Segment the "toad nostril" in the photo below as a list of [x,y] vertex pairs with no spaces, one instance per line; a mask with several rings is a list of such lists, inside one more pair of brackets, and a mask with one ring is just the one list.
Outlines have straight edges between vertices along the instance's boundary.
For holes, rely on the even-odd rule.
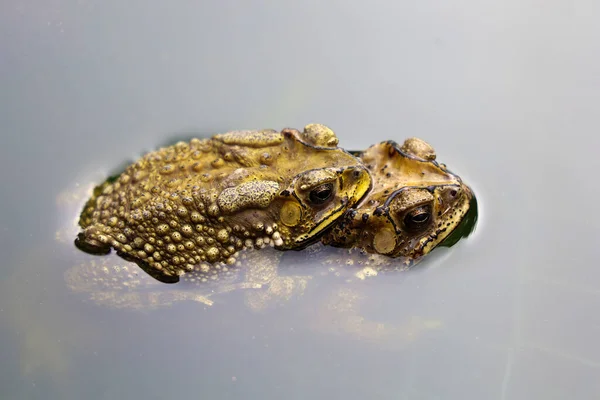
[[353,173],[353,177],[356,178],[358,178],[360,175],[360,170],[356,169],[354,169]]
[[450,193],[451,196],[454,197],[456,196],[457,192],[456,190],[452,190]]

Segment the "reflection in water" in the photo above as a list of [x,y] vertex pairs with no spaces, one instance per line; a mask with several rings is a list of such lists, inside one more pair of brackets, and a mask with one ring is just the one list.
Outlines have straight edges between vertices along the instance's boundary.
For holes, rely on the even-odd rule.
[[[214,309],[223,315],[243,317],[246,313],[268,316],[283,308],[307,332],[370,342],[379,348],[401,349],[422,335],[443,328],[442,320],[414,313],[419,311],[413,308],[393,319],[389,314],[377,318],[378,301],[385,297],[370,282],[377,279],[401,284],[401,276],[406,267],[401,261],[353,250],[331,248],[317,244],[304,251],[287,253],[268,248],[243,253],[243,266],[232,271],[228,278],[215,282],[204,282],[192,273],[184,275],[180,283],[173,285],[158,282],[136,266],[114,255],[93,257],[77,251],[72,244],[73,233],[78,229],[72,217],[49,243],[25,255],[15,268],[13,276],[2,284],[2,294],[19,303],[19,307],[11,307],[4,315],[10,325],[18,328],[23,376],[48,377],[55,385],[58,392],[68,387],[75,359],[97,353],[106,340],[110,326],[104,325],[103,320],[113,321],[122,318],[99,310],[96,306],[145,313],[167,309],[177,314],[184,304],[192,304],[200,310]],[[80,204],[90,188],[81,188],[77,191],[61,194],[57,200],[59,215],[67,215]],[[207,323],[213,317],[194,312],[196,318]],[[71,291],[48,289],[66,287]],[[246,304],[245,310],[236,305]]]
[[[203,271],[195,270],[182,275],[182,285],[166,286],[146,275],[132,263],[105,257],[85,258],[82,263],[67,270],[64,275],[68,286],[74,291],[87,293],[95,303],[118,308],[146,309],[171,305],[178,301],[191,300],[212,305],[211,297],[241,289],[263,289],[246,294],[246,302],[255,310],[265,309],[272,303],[290,300],[294,293],[303,293],[317,270],[320,277],[331,275],[350,283],[383,273],[407,269],[408,263],[402,258],[395,259],[377,254],[369,254],[357,249],[339,249],[326,247],[321,244],[316,244],[302,252],[285,254],[268,247],[260,250],[246,250],[241,252],[241,261],[237,266],[228,266],[226,273],[213,276],[214,281],[207,279]],[[444,242],[444,246],[450,247],[473,231],[477,220],[477,200],[472,195],[469,209],[456,229]],[[88,195],[88,190],[81,189],[60,195],[57,203],[70,209],[78,206]],[[299,271],[308,264],[311,268],[304,275],[280,276],[280,265],[290,270]],[[63,242],[78,228],[73,224],[56,233],[57,240]]]

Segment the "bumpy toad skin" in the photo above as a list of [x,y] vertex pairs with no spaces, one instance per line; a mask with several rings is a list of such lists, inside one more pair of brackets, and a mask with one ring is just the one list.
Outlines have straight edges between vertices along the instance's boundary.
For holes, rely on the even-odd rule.
[[188,143],[181,142],[148,154],[130,166],[117,178],[98,187],[84,208],[79,223],[83,229],[76,240],[78,248],[91,253],[106,254],[112,247],[122,256],[136,261],[142,266],[166,276],[177,276],[198,266],[207,274],[228,264],[235,264],[237,252],[248,247],[260,248],[270,244],[278,249],[300,249],[319,239],[320,235],[347,210],[355,205],[371,187],[371,178],[365,167],[354,157],[337,146],[338,141],[334,133],[324,125],[310,124],[301,132],[293,129],[231,132],[216,135],[209,139],[193,139]]
[[432,147],[422,140],[415,138],[408,138],[401,147],[393,141],[379,143],[362,152],[357,154],[370,171],[373,178],[373,188],[356,208],[348,210],[335,226],[322,239],[322,243],[339,247],[356,247],[371,253],[375,253],[393,257],[404,257],[407,264],[426,254],[442,242],[461,222],[469,210],[471,202],[474,198],[471,190],[458,176],[450,172],[444,165],[435,162],[436,154]]

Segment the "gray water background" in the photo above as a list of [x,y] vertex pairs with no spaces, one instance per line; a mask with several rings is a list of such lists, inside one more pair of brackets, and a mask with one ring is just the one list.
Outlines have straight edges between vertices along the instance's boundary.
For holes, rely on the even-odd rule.
[[[5,0],[0,5],[0,254],[0,399],[160,399],[164,398],[357,399],[597,399],[600,395],[600,298],[598,194],[600,102],[599,2],[595,1],[462,1],[196,2]],[[299,128],[313,121],[332,126],[345,148],[361,149],[379,141],[417,136],[433,144],[441,160],[473,186],[480,203],[480,220],[476,233],[418,272],[372,280],[364,291],[377,302],[361,311],[365,319],[403,326],[415,316],[437,321],[440,327],[413,335],[374,339],[310,322],[323,304],[310,294],[260,313],[248,310],[240,293],[222,296],[219,309],[184,302],[159,310],[134,311],[103,308],[68,290],[62,273],[83,256],[54,239],[57,231],[76,216],[77,208],[59,209],[56,198],[79,185],[95,184],[126,161],[188,132],[212,133],[245,128]]]

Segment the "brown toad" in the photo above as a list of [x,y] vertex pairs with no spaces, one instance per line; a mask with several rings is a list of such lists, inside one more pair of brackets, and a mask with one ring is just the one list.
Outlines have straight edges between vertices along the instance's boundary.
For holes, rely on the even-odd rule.
[[[469,210],[476,207],[476,200],[470,188],[456,175],[448,170],[446,166],[435,161],[436,155],[434,150],[429,144],[418,138],[408,138],[401,147],[391,140],[374,145],[362,152],[354,152],[364,163],[371,173],[373,180],[372,189],[356,207],[347,211],[330,231],[322,238],[322,243],[339,247],[359,248],[368,252],[394,257],[403,257],[408,264],[426,254],[446,240],[449,236],[465,219]],[[474,227],[474,221],[469,221],[469,230]],[[476,211],[470,215],[476,219]]]
[[183,272],[193,270],[196,265],[208,276],[215,274],[217,270],[235,263],[237,253],[244,248],[272,245],[277,249],[300,249],[315,241],[347,210],[355,205],[371,187],[371,178],[365,167],[354,157],[337,146],[338,139],[328,127],[311,123],[301,133],[295,129],[227,132],[205,140],[193,139],[188,143],[181,142],[148,154],[130,166],[119,176],[100,185],[84,207],[79,223],[83,229],[76,238],[76,246],[89,253],[106,254],[114,247],[118,254],[138,262],[149,273],[175,278]]

